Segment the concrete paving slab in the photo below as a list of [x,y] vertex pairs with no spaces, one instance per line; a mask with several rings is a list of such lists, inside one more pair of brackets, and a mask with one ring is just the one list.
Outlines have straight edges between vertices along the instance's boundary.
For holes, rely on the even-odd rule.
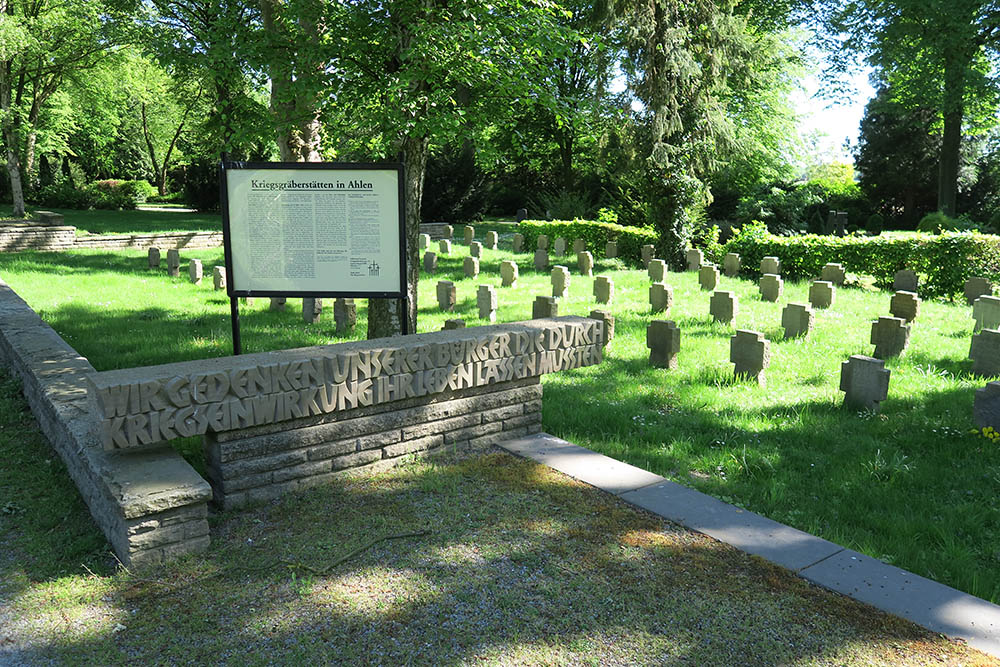
[[499,446],[514,454],[543,463],[574,478],[616,495],[665,481],[662,477],[547,434],[543,433],[500,443]]
[[687,527],[787,568],[797,571],[842,551],[843,547],[746,510],[739,508],[673,482],[666,482],[620,495],[623,500]]
[[845,549],[834,556],[801,571],[800,575],[812,582],[906,619],[933,631],[966,640],[971,647],[1000,657],[1000,607],[981,599],[882,562],[852,550]]

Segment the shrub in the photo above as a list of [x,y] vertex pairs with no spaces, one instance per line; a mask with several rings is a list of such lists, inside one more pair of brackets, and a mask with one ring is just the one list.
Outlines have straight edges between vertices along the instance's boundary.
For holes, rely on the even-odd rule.
[[979,231],[979,225],[967,219],[963,216],[956,218],[952,218],[940,211],[936,211],[928,214],[923,217],[918,224],[917,231],[936,234],[946,231]]
[[618,244],[618,256],[624,260],[639,263],[641,259],[641,245],[656,244],[656,235],[652,230],[645,228],[627,227],[611,223],[576,219],[571,221],[552,221],[524,220],[518,224],[518,231],[525,237],[525,248],[535,248],[539,235],[548,235],[551,240],[560,236],[571,242],[577,238],[585,239],[588,249],[602,254],[606,243],[615,239]]
[[125,181],[109,179],[92,183],[79,188],[73,186],[68,180],[52,184],[40,189],[35,199],[38,204],[55,208],[86,209],[129,210],[135,209],[137,204],[143,202],[155,189],[145,181]]
[[214,160],[206,158],[198,158],[189,165],[184,187],[184,201],[190,206],[200,211],[207,211],[218,210],[220,206],[220,187],[218,169],[218,164]]
[[868,219],[866,223],[866,232],[870,235],[876,236],[881,234],[883,230],[884,224],[883,216],[877,213],[873,213]]

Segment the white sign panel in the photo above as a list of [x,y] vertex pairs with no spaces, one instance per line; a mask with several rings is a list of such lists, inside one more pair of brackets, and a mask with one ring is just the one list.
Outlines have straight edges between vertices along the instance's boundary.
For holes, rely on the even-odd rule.
[[224,169],[227,218],[227,239],[230,264],[230,294],[335,295],[398,295],[403,291],[402,260],[404,256],[402,234],[400,168],[394,166],[357,168],[340,165],[324,168],[264,167],[252,164]]

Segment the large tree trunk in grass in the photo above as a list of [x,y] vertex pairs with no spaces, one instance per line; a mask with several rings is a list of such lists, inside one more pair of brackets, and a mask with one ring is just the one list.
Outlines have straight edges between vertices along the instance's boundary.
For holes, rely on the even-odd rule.
[[[409,333],[416,333],[417,317],[417,286],[419,278],[419,230],[423,183],[429,149],[429,139],[425,137],[406,137],[403,142],[405,221],[407,302],[408,307],[406,314]],[[369,299],[368,316],[368,339],[400,334],[402,330],[401,319],[402,301],[395,299]]]
[[[0,131],[2,131],[7,172],[11,186],[14,217],[25,217],[25,207],[22,184],[20,160],[17,148],[19,143],[12,113],[12,96],[11,65],[10,61],[0,61]],[[7,7],[6,0],[0,0],[0,13],[6,13]]]

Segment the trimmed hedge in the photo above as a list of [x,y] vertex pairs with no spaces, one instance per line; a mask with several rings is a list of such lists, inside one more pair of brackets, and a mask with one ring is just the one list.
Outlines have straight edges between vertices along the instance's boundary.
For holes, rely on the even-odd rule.
[[578,238],[585,239],[587,249],[595,254],[595,258],[604,256],[606,243],[613,240],[618,242],[618,257],[625,261],[637,263],[641,262],[641,246],[656,243],[656,235],[654,231],[646,228],[628,227],[612,223],[577,219],[570,221],[555,221],[523,220],[518,225],[518,232],[524,236],[525,248],[533,250],[536,246],[538,235],[548,235],[551,249],[554,239],[561,236],[567,240],[568,247],[572,248],[572,242]]
[[822,267],[829,262],[840,262],[848,272],[873,276],[877,286],[886,288],[891,286],[895,272],[905,268],[914,270],[919,275],[921,297],[952,297],[963,292],[965,280],[974,276],[981,276],[996,281],[1000,276],[1000,236],[969,232],[948,232],[941,234],[908,233],[904,235],[888,234],[880,236],[845,236],[806,235],[791,237],[780,237],[752,228],[749,232],[738,234],[726,244],[725,251],[739,253],[744,267],[756,272],[761,259],[767,255],[780,258],[783,277],[794,280],[814,278],[820,275]]

